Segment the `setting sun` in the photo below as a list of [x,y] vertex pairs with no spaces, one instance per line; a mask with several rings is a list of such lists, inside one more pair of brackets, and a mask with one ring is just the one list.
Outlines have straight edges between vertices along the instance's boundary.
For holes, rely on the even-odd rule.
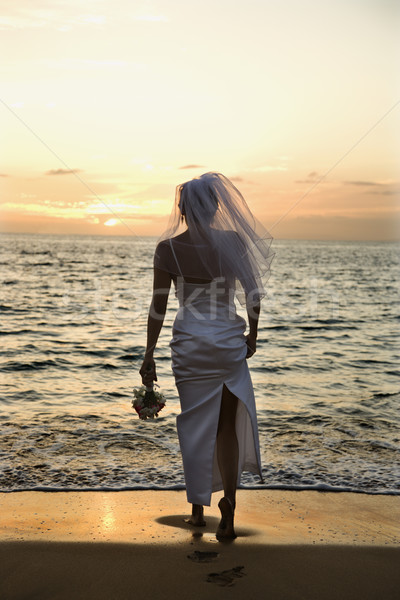
[[104,225],[107,226],[114,226],[119,223],[118,219],[113,218],[104,222]]

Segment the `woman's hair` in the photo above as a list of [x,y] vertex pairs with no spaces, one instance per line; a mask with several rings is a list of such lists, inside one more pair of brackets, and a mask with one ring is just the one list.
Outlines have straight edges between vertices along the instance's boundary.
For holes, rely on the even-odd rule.
[[[191,216],[197,223],[196,214],[197,210],[201,211],[207,222],[211,222],[219,206],[218,197],[213,184],[213,178],[204,176],[191,180],[178,186],[177,191],[177,204],[182,216],[186,216],[186,222],[189,214],[189,225]],[[185,206],[189,201],[189,197],[191,202],[196,203],[196,210],[187,210]],[[197,184],[200,180],[203,185],[202,186],[201,194]]]

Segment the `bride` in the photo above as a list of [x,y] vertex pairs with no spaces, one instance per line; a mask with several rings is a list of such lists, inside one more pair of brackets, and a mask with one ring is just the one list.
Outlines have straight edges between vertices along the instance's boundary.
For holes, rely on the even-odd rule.
[[[247,470],[262,476],[254,392],[246,360],[255,353],[261,299],[265,294],[261,278],[266,282],[273,256],[270,248],[272,237],[253,216],[241,194],[227,178],[218,173],[207,173],[177,187],[175,203],[167,230],[160,238],[155,251],[153,293],[148,319],[146,352],[140,372],[144,386],[157,380],[154,352],[164,320],[170,288],[173,281],[179,307],[173,326],[171,343],[172,368],[180,400],[181,412],[177,418],[177,428],[183,463],[188,503],[192,503],[192,515],[188,522],[196,526],[205,525],[203,506],[211,504],[211,493],[223,489],[224,495],[218,503],[222,516],[217,531],[217,539],[235,538],[234,521],[236,494],[242,471]],[[234,296],[246,307],[249,330],[245,336],[247,323],[236,311]]]

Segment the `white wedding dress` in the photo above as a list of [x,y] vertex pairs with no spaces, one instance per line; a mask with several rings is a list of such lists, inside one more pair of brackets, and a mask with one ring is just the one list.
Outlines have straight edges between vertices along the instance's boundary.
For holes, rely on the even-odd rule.
[[183,281],[176,293],[180,304],[173,326],[173,336],[171,341],[172,367],[181,403],[181,412],[177,418],[177,427],[183,462],[188,502],[210,506],[212,492],[223,489],[216,451],[218,424],[222,392],[224,385],[239,399],[236,420],[236,430],[239,448],[238,485],[243,469],[258,474],[262,477],[255,401],[252,383],[246,359],[245,320],[237,314],[233,298],[233,288],[221,278],[208,283],[188,283]]

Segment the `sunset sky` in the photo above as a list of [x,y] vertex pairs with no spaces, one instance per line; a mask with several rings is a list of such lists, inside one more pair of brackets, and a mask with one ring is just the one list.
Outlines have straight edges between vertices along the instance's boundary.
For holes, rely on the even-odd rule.
[[219,171],[232,179],[243,194],[251,208],[275,238],[373,240],[400,239],[400,166],[399,3],[395,0],[164,0],[154,1],[116,0],[0,0],[1,79],[0,106],[1,154],[1,231],[21,232],[159,235],[172,208],[176,185],[207,171]]

